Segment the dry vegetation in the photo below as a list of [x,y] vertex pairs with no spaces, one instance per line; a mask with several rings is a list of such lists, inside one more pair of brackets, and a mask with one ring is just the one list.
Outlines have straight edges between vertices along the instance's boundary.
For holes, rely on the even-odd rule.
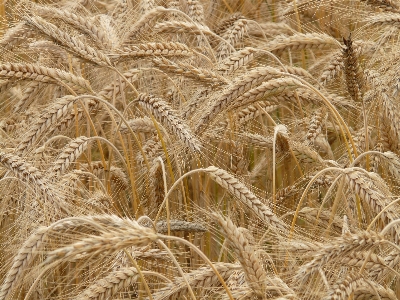
[[399,199],[400,159],[400,90],[398,37],[400,21],[400,2],[389,0],[316,0],[272,1],[250,0],[79,0],[44,1],[10,0],[1,5],[0,122],[0,299],[291,299],[400,299],[400,203]]

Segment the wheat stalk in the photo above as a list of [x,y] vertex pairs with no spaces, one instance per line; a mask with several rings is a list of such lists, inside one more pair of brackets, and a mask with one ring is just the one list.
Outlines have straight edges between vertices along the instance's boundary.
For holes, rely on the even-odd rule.
[[202,68],[198,68],[186,63],[175,63],[165,58],[156,58],[152,60],[156,67],[157,67],[168,72],[171,72],[175,74],[191,78],[203,81],[210,83],[219,84],[223,84],[227,82],[223,77],[218,74],[206,69]]

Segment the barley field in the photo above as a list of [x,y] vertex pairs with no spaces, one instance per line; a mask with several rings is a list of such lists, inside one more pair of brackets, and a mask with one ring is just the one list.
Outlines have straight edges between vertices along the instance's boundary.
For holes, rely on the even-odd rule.
[[321,299],[325,300],[400,299],[400,43],[400,2],[396,0],[70,0],[52,1],[2,0],[0,7],[0,300],[133,299],[199,299]]

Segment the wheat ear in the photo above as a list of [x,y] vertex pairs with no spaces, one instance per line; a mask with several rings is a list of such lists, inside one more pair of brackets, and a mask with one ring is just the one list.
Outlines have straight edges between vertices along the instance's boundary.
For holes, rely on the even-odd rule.
[[15,105],[13,109],[14,112],[17,113],[23,110],[23,109],[27,109],[35,100],[35,98],[43,86],[44,85],[37,81],[34,81],[30,83],[29,84],[23,92],[23,95],[19,101]]
[[384,265],[383,269],[380,265],[374,265],[369,271],[369,276],[374,280],[376,280],[384,278],[385,276],[390,270],[389,268],[394,268],[400,261],[400,256],[397,250],[395,250],[391,252],[384,258]]
[[228,42],[229,43],[223,42],[219,45],[218,54],[218,55],[221,59],[225,59],[228,55],[229,57],[231,47],[230,46],[234,47],[238,41],[240,41],[244,36],[245,32],[247,28],[247,23],[248,23],[246,19],[240,19],[236,21],[222,34],[222,38]]
[[40,82],[49,83],[61,84],[61,86],[65,85],[69,87],[78,93],[93,92],[88,81],[81,77],[76,76],[71,73],[66,72],[58,69],[45,67],[44,66],[29,64],[7,63],[5,64],[0,64],[0,77],[18,78],[32,80]]
[[316,272],[327,263],[336,259],[340,258],[340,256],[351,251],[362,250],[368,250],[375,246],[385,244],[387,241],[380,235],[374,232],[362,231],[361,233],[345,235],[332,240],[330,243],[326,244],[313,255],[312,261],[301,266],[294,277],[294,282],[305,283],[309,279],[312,274]]
[[60,10],[56,8],[52,7],[48,7],[36,5],[34,8],[38,13],[44,17],[48,17],[60,19],[71,25],[90,36],[100,47],[111,48],[111,42],[108,38],[108,36],[102,27],[89,20],[90,19],[78,15],[70,11],[66,10]]
[[[386,198],[379,189],[375,189],[372,187],[376,186],[377,181],[371,179],[371,176],[377,177],[377,174],[371,173],[367,176],[359,171],[350,169],[343,170],[346,180],[352,190],[358,194],[370,207],[376,214],[380,213],[387,204]],[[384,211],[381,215],[381,220],[386,224],[396,219],[397,212],[391,207]],[[400,229],[394,226],[393,231],[394,238],[397,242],[398,238],[398,233]]]
[[[334,285],[324,298],[321,299],[326,300],[343,300],[347,299],[353,293],[355,293],[360,287],[364,290],[369,290],[369,294],[380,297],[384,299],[398,299],[395,295],[392,290],[387,290],[380,285],[372,281],[365,279],[358,274],[349,274],[343,281]],[[375,293],[378,292],[378,295]]]
[[15,26],[11,28],[8,29],[2,37],[0,41],[0,45],[6,48],[11,49],[16,46],[19,42],[27,39],[35,35],[35,31],[30,28],[25,22],[20,22]]
[[63,149],[57,158],[52,169],[52,172],[59,176],[65,173],[71,163],[72,163],[85,151],[89,144],[90,139],[84,136],[82,136],[73,140],[67,145]]
[[363,76],[359,67],[358,60],[356,54],[354,50],[353,43],[350,36],[348,39],[343,38],[344,43],[346,47],[343,49],[344,63],[344,67],[347,89],[350,95],[354,101],[360,101],[362,89],[364,84],[364,80]]
[[162,43],[149,43],[129,46],[119,49],[115,55],[111,54],[111,56],[114,56],[118,58],[123,57],[151,57],[155,56],[170,57],[178,56],[179,57],[190,56],[191,52],[189,48],[184,44],[176,42],[166,42]]
[[53,38],[70,49],[72,51],[81,57],[96,64],[100,66],[107,67],[111,66],[111,63],[109,59],[104,53],[99,50],[92,47],[86,44],[82,41],[75,37],[70,36],[69,34],[61,30],[57,27],[51,23],[47,22],[43,19],[39,17],[32,17],[28,20],[33,26],[47,35]]
[[32,259],[36,254],[35,252],[41,245],[43,241],[43,238],[48,229],[47,227],[39,227],[24,243],[19,250],[17,254],[14,258],[13,263],[7,274],[1,287],[0,294],[0,299],[2,300],[6,299],[8,295],[12,292],[13,288],[17,285],[22,274]]
[[344,68],[344,66],[343,59],[344,61],[343,53],[343,49],[332,54],[329,61],[324,68],[321,74],[319,81],[320,81],[322,85],[326,85],[329,81],[335,78],[340,71]]
[[121,290],[129,287],[137,281],[138,275],[136,268],[132,267],[124,268],[114,272],[112,272],[105,277],[97,281],[91,285],[81,294],[73,299],[80,300],[96,300],[109,299],[119,292]]
[[370,1],[360,0],[364,2],[365,1],[367,5],[374,7],[377,7],[385,11],[396,13],[399,13],[400,11],[400,6],[396,1],[388,0],[368,0]]
[[[112,99],[114,95],[117,97],[121,95],[124,91],[127,85],[126,81],[124,80],[115,80],[114,82],[106,86],[98,93],[99,97],[102,97],[108,99]],[[139,74],[139,70],[137,69],[130,69],[122,74],[126,79],[127,80],[132,84],[137,80]]]
[[18,178],[25,182],[38,186],[42,190],[44,194],[48,195],[52,200],[54,197],[53,192],[51,191],[43,173],[40,170],[33,166],[22,158],[16,155],[9,153],[0,152],[0,163],[8,169],[12,171],[16,176]]
[[221,35],[237,21],[240,19],[244,19],[244,16],[240,13],[235,13],[222,20],[215,26],[214,31],[216,34]]
[[235,52],[220,63],[217,68],[223,75],[227,75],[231,74],[241,67],[244,66],[250,62],[254,59],[254,54],[257,53],[257,49],[249,47],[240,50],[236,52]]
[[244,93],[238,97],[231,103],[230,108],[234,109],[235,108],[246,105],[251,104],[260,100],[268,96],[274,96],[272,95],[283,93],[299,87],[303,87],[303,84],[297,80],[289,77],[290,78],[282,78],[274,79],[267,81],[256,87]]
[[241,264],[245,273],[247,283],[253,290],[258,296],[263,297],[265,294],[265,287],[266,273],[261,264],[258,258],[256,257],[255,252],[252,246],[250,246],[249,242],[239,229],[234,225],[230,219],[226,219],[218,214],[212,214],[213,219],[220,225],[223,230],[225,238],[229,240],[230,244],[232,245],[237,258]]
[[321,133],[322,127],[322,123],[324,114],[323,109],[317,109],[313,114],[311,118],[310,122],[308,126],[308,130],[307,132],[306,139],[309,144],[313,145],[317,136]]
[[[39,117],[36,122],[32,124],[31,128],[25,136],[24,136],[17,149],[17,153],[23,154],[30,150],[34,144],[44,133],[57,125],[61,121],[67,117],[73,110],[75,102],[75,97],[68,95],[56,100],[55,103],[51,104],[45,110]],[[97,103],[93,102],[89,102],[89,107],[93,107]]]
[[[208,267],[202,267],[194,271],[193,271],[187,275],[189,284],[192,288],[205,289],[216,286],[220,285],[218,278],[215,274],[214,270]],[[152,295],[154,300],[175,299],[181,299],[183,295],[187,295],[187,286],[182,278],[178,277],[172,283],[161,289]],[[234,271],[238,269],[238,265],[226,263],[213,263],[214,266],[220,274],[224,280],[228,279]]]
[[201,116],[199,121],[197,125],[197,131],[203,130],[205,125],[219,113],[227,108],[235,99],[251,89],[256,87],[265,81],[272,79],[280,73],[279,70],[271,67],[262,67],[253,69],[241,77],[225,88],[219,96],[215,99],[213,101],[210,106],[205,113]]
[[215,34],[211,31],[210,31],[208,27],[201,25],[190,23],[189,22],[170,20],[172,21],[167,21],[158,23],[154,26],[154,30],[158,33],[174,34],[177,33],[189,33],[197,35],[202,35],[200,34],[209,35],[213,35]]
[[158,238],[158,236],[150,229],[140,226],[134,221],[125,222],[125,226],[117,231],[107,231],[98,236],[93,235],[85,238],[77,242],[50,252],[43,264],[45,265],[50,264],[56,261],[64,261],[72,259],[79,256],[81,258],[91,255],[94,256],[106,253],[112,254],[114,252],[130,246],[145,246]]
[[[206,229],[202,224],[184,221],[178,220],[170,220],[169,224],[171,232],[172,231],[176,231],[195,232],[204,232],[207,230]],[[156,228],[158,232],[162,233],[166,233],[168,230],[168,225],[166,221],[160,221],[156,223]]]
[[188,10],[188,16],[195,22],[199,24],[203,24],[204,26],[204,10],[202,4],[197,0],[187,0]]
[[174,134],[187,146],[194,151],[200,151],[201,145],[197,138],[193,134],[190,129],[181,118],[179,118],[177,113],[164,101],[162,99],[151,96],[144,94],[140,94],[137,100],[140,105],[150,112],[168,129]]
[[[128,120],[128,123],[131,129],[135,132],[151,133],[155,133],[156,129],[153,122],[150,118],[146,117],[142,118],[139,118]],[[125,124],[123,123],[120,128],[120,132],[125,134],[130,132]]]
[[176,63],[169,60],[165,58],[154,58],[153,61],[154,65],[159,68],[168,72],[183,76],[190,78],[196,79],[208,83],[220,84],[224,84],[227,82],[225,78],[217,73],[214,72],[207,69],[195,67],[189,64],[185,63]]
[[325,34],[312,33],[304,34],[298,33],[288,37],[279,37],[272,41],[266,46],[268,50],[275,53],[280,54],[286,50],[290,49],[291,50],[314,49],[322,49],[333,45],[338,46],[339,44],[335,39]]
[[157,21],[158,16],[164,12],[166,8],[158,6],[148,11],[143,15],[140,18],[135,24],[133,24],[129,31],[127,35],[127,40],[131,39],[135,39],[142,35],[145,31],[152,30]]
[[269,224],[277,229],[282,231],[286,231],[287,229],[284,223],[264,204],[242,183],[233,176],[224,170],[218,168],[213,166],[211,166],[203,170],[214,180],[214,181],[229,191],[239,199],[243,203],[253,210],[257,216],[267,224]]

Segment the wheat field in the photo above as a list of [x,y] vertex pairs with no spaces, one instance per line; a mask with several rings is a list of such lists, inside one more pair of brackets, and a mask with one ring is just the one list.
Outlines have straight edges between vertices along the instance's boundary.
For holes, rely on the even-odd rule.
[[0,299],[87,299],[187,299],[325,299],[400,299],[400,92],[400,3],[396,0],[92,0],[65,0],[55,1],[3,0],[0,7]]

